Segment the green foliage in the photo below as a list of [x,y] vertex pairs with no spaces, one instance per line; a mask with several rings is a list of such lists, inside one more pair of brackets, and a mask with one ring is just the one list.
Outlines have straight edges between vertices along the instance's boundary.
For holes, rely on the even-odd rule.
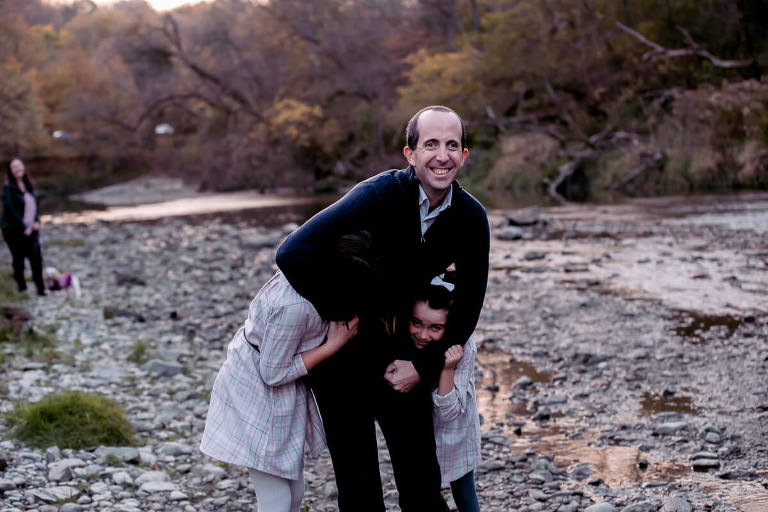
[[100,395],[72,391],[68,391],[49,396],[36,403],[17,402],[12,411],[7,414],[7,419],[12,429],[13,436],[32,446],[43,448],[54,446],[61,448],[82,449],[105,445],[121,446],[134,444],[134,432],[123,411],[117,403]]
[[144,341],[138,340],[134,345],[130,353],[127,358],[129,362],[130,361],[140,365],[144,363],[148,360],[148,354],[147,354],[149,347]]
[[46,248],[51,247],[61,246],[68,247],[81,247],[85,245],[85,241],[82,239],[76,238],[78,239],[64,240],[47,240],[45,243]]
[[733,83],[723,83],[719,88],[706,84],[694,90],[681,92],[675,96],[672,112],[661,116],[661,121],[654,133],[652,143],[663,150],[669,157],[665,172],[665,190],[679,191],[766,187],[768,183],[768,107],[768,80],[760,81],[750,80]]
[[109,466],[114,467],[122,467],[125,465],[122,459],[112,453],[108,453],[104,458],[104,463]]
[[0,323],[0,343],[12,343],[21,349],[26,357],[40,359],[46,361],[59,358],[60,354],[52,350],[57,343],[56,338],[49,334],[39,331],[31,326],[27,326],[10,321]]
[[8,267],[0,267],[0,300],[1,298],[0,304],[17,304],[27,300],[28,298],[27,294],[18,292],[17,289],[12,270]]
[[[517,162],[502,150],[506,136],[547,132],[564,148],[594,147],[594,136],[608,130],[636,134],[647,150],[668,150],[668,174],[638,178],[652,187],[764,186],[765,135],[749,135],[754,116],[729,108],[719,110],[710,120],[728,129],[722,138],[697,135],[692,122],[681,133],[673,131],[681,94],[764,76],[768,67],[768,33],[760,22],[768,17],[768,4],[760,0],[623,0],[461,0],[457,2],[329,0],[303,2],[263,1],[201,2],[160,16],[145,2],[122,2],[119,7],[15,2],[0,2],[0,114],[5,130],[0,136],[0,153],[18,151],[59,160],[74,159],[99,173],[70,173],[65,163],[57,170],[59,191],[99,181],[99,177],[138,168],[175,172],[210,189],[293,187],[298,190],[327,189],[336,178],[356,180],[388,166],[402,164],[402,127],[415,110],[429,104],[447,104],[465,116],[471,137],[488,138],[466,183],[476,191],[528,194],[539,188],[541,178],[553,175],[566,151],[552,152],[534,162]],[[594,183],[608,186],[638,161],[635,154],[616,154],[617,145],[605,138],[597,149],[606,152],[583,169]],[[649,46],[618,28],[617,21],[668,49],[686,49],[695,44],[720,58],[753,61],[746,67],[719,67],[700,54],[674,57],[649,56]],[[173,125],[174,135],[156,136],[152,128],[161,121]],[[67,141],[53,140],[51,130],[67,131]],[[657,101],[676,111],[654,111]],[[671,103],[660,100],[671,91],[678,95]],[[684,144],[679,152],[669,140]]]

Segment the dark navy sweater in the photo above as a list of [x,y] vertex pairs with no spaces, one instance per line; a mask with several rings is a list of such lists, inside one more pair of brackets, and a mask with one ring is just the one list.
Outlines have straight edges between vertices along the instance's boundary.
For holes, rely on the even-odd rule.
[[455,181],[453,185],[451,206],[441,212],[422,238],[418,201],[418,181],[411,166],[407,169],[386,171],[360,183],[337,202],[315,215],[288,237],[277,250],[276,263],[293,287],[313,304],[321,315],[332,309],[336,299],[333,278],[326,270],[336,241],[340,236],[365,230],[371,233],[391,285],[401,290],[403,300],[410,298],[412,291],[428,283],[435,276],[444,272],[451,263],[455,263],[455,305],[445,337],[440,343],[422,351],[412,362],[423,381],[435,384],[444,363],[443,354],[448,347],[455,344],[463,345],[476,327],[486,291],[489,263],[490,232],[487,215],[482,205]]
[[[3,191],[3,196],[2,200],[3,206],[3,213],[0,222],[1,229],[20,233],[26,229],[23,220],[25,204],[24,197],[24,193],[15,185],[5,184]],[[37,206],[35,221],[39,222],[40,218],[39,211],[39,203],[37,203],[37,197],[34,190],[29,190],[35,199]]]

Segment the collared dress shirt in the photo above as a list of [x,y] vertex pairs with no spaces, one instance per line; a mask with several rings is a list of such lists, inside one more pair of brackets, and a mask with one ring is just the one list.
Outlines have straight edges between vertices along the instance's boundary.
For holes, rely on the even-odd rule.
[[477,348],[471,336],[464,347],[464,354],[454,370],[454,388],[444,396],[440,396],[436,389],[432,394],[434,406],[433,415],[437,454],[443,483],[452,482],[474,469],[481,461],[479,417],[477,407],[475,388],[475,364],[477,356]]
[[441,212],[450,207],[453,193],[452,192],[453,187],[449,187],[446,195],[438,206],[430,212],[429,209],[429,199],[422,187],[419,183],[419,209],[421,225],[421,234],[423,236]]
[[200,448],[202,452],[218,460],[251,468],[291,480],[301,479],[305,442],[313,455],[317,455],[325,446],[324,429],[315,401],[302,378],[308,373],[300,354],[321,345],[329,325],[323,321],[312,304],[296,292],[279,270],[261,289],[251,303],[248,318],[229,344],[226,359],[215,380]]

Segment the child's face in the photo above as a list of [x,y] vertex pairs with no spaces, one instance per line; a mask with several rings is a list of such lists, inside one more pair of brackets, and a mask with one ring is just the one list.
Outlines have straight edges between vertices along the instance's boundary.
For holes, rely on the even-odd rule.
[[417,349],[422,349],[430,344],[440,340],[443,337],[448,316],[448,310],[442,309],[433,309],[425,301],[415,301],[409,325],[409,334]]

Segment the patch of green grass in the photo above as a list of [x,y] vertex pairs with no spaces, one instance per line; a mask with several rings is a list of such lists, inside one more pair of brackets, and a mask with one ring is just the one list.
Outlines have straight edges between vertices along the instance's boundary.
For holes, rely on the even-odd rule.
[[68,391],[51,395],[35,403],[19,402],[6,416],[14,437],[32,446],[43,448],[54,446],[61,448],[82,449],[95,447],[101,445],[122,446],[135,444],[135,433],[123,411],[117,403],[103,396],[73,391]]
[[58,341],[54,336],[38,330],[30,326],[20,326],[9,323],[0,323],[0,343],[12,343],[19,347],[27,358],[36,358],[51,359],[51,354],[54,354],[53,347],[55,347]]
[[77,238],[76,239],[66,240],[49,240],[44,243],[46,248],[58,246],[73,247],[81,247],[85,245],[85,240]]
[[125,465],[122,459],[121,459],[113,453],[109,453],[104,457],[104,461],[108,466],[117,467],[122,467]]
[[8,267],[4,267],[1,273],[3,278],[0,278],[0,298],[3,298],[2,302],[7,304],[10,303],[14,304],[28,300],[28,296],[24,293],[18,292],[16,284],[14,279],[12,270]]
[[149,347],[144,341],[138,340],[134,345],[130,353],[127,358],[129,362],[130,361],[140,365],[147,362],[148,358],[148,354],[147,354]]

